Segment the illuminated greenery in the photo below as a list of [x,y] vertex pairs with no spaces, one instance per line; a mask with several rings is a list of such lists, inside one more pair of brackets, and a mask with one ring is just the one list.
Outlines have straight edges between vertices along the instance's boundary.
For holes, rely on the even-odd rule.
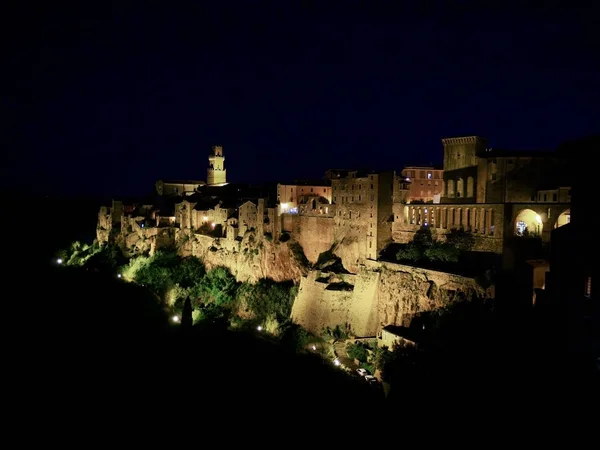
[[474,240],[473,236],[469,233],[462,230],[452,230],[448,236],[446,242],[441,242],[434,240],[430,227],[421,227],[415,234],[413,240],[397,252],[396,258],[401,261],[411,261],[413,262],[426,261],[454,263],[458,262],[461,252],[470,250],[473,246]]
[[265,321],[269,318],[282,323],[289,320],[293,303],[297,295],[298,289],[292,282],[276,282],[270,279],[263,279],[254,284],[244,283],[240,286],[237,295],[239,300],[254,316],[259,321]]

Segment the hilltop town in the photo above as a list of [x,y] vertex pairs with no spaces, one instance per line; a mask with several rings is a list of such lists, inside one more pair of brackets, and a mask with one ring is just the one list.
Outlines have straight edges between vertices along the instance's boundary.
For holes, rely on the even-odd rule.
[[[157,180],[153,197],[140,201],[114,200],[99,211],[97,234],[98,243],[115,243],[131,256],[175,246],[182,255],[198,255],[209,267],[226,266],[239,281],[256,281],[262,278],[299,282],[300,290],[292,313],[293,319],[311,331],[344,323],[359,336],[375,336],[395,326],[407,329],[423,322],[423,314],[457,299],[492,298],[502,294],[501,274],[510,274],[522,301],[531,304],[548,298],[545,291],[552,278],[548,248],[555,231],[571,222],[571,184],[563,174],[567,156],[559,150],[552,152],[528,152],[489,148],[486,139],[475,136],[442,139],[443,166],[407,166],[401,172],[360,169],[328,169],[321,180],[282,181],[276,186],[252,186],[227,183],[224,148],[215,145],[210,152],[206,180]],[[438,243],[451,242],[462,250],[460,257],[411,258],[405,248],[425,234]]]

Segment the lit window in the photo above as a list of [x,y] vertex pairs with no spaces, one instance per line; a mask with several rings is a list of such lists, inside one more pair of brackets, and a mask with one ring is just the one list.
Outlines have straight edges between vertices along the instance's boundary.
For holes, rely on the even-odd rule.
[[428,172],[427,175],[427,179],[432,179],[432,172]]
[[587,297],[591,297],[591,286],[592,280],[591,276],[587,277],[586,278],[584,295]]

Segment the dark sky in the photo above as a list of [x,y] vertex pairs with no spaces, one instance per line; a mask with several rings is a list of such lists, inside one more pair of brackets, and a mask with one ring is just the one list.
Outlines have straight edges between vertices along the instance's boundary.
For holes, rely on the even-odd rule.
[[[3,14],[2,65],[2,186],[27,186],[53,194],[100,194],[131,195],[150,191],[156,178],[206,178],[207,155],[212,145],[223,144],[229,181],[238,182],[318,177],[329,167],[373,166],[400,170],[405,163],[442,163],[441,137],[476,134],[490,138],[490,146],[514,148],[554,148],[564,140],[597,133],[600,127],[600,60],[598,28],[599,7],[560,8],[549,1],[534,9],[485,6],[440,6],[435,2],[234,2],[177,1],[140,3],[124,1],[116,2],[17,2]],[[386,6],[399,3],[427,5],[410,9]],[[327,3],[328,7],[306,6]]]

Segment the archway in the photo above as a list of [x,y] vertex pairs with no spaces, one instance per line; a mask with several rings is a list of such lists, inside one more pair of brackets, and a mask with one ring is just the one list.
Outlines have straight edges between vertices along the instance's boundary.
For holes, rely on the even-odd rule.
[[563,211],[558,217],[556,222],[554,226],[554,228],[558,228],[569,223],[570,223],[570,209],[566,209],[568,210]]
[[543,229],[543,225],[541,216],[533,210],[529,209],[522,209],[517,215],[514,222],[514,233],[519,236],[541,235]]

